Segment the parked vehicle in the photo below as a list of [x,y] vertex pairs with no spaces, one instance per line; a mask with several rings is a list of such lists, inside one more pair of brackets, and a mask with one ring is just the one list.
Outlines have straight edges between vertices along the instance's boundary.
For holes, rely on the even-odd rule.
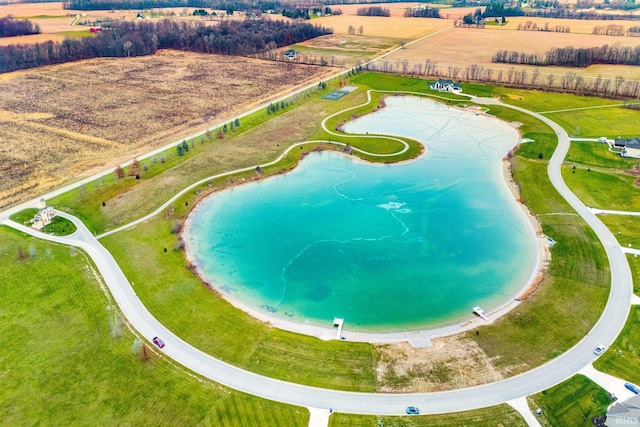
[[605,346],[603,345],[598,345],[594,351],[594,354],[597,356],[601,355],[605,350]]
[[631,391],[636,394],[639,394],[640,392],[640,387],[639,387],[634,384],[627,382],[625,383],[625,387]]
[[154,337],[153,339],[153,343],[160,348],[162,348],[166,345],[165,344],[162,339],[161,339],[158,337]]
[[406,408],[406,413],[410,415],[416,415],[420,414],[420,411],[418,407],[414,406],[410,406]]

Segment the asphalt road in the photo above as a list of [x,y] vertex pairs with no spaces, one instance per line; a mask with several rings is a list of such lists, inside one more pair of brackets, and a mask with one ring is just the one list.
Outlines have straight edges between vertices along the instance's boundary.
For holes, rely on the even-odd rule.
[[[134,292],[135,287],[129,283],[112,256],[95,238],[78,219],[62,213],[60,215],[72,220],[78,228],[78,232],[66,237],[49,236],[9,221],[4,213],[0,217],[4,223],[38,237],[80,247],[93,259],[121,310],[132,326],[150,342],[154,336],[159,336],[167,343],[162,351],[169,357],[200,375],[232,388],[268,399],[306,407],[331,408],[338,412],[389,415],[404,414],[406,406],[413,405],[420,407],[422,413],[442,413],[466,410],[495,405],[544,390],[572,376],[595,359],[593,349],[600,344],[610,345],[620,332],[629,313],[632,290],[631,274],[625,256],[611,233],[567,187],[561,177],[560,167],[569,147],[569,137],[559,126],[543,116],[515,107],[504,105],[532,115],[550,125],[558,135],[559,145],[550,162],[548,172],[553,184],[594,230],[603,243],[611,265],[612,277],[610,296],[604,313],[590,333],[573,348],[546,364],[531,371],[497,382],[471,388],[433,393],[400,394],[358,393],[329,390],[288,383],[248,372],[222,362],[194,348],[169,331],[147,311]],[[484,104],[498,104],[494,99],[473,99]],[[567,310],[571,310],[571,302],[567,301]]]

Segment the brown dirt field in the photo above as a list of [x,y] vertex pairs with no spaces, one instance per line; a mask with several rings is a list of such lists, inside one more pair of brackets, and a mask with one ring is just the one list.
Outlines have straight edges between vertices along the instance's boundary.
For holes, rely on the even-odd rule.
[[417,349],[406,343],[383,345],[376,346],[381,356],[377,368],[377,375],[380,386],[380,392],[401,392],[405,393],[426,392],[431,392],[476,386],[503,379],[506,376],[493,366],[493,362],[475,342],[458,335],[434,340],[431,347]]
[[348,29],[349,25],[353,25],[357,29],[361,26],[363,26],[365,36],[386,37],[392,38],[415,39],[432,33],[446,27],[452,26],[452,22],[444,19],[416,18],[390,17],[371,17],[348,15],[330,16],[314,19],[313,22],[329,28],[333,28],[334,33],[339,34],[348,34]]
[[[464,67],[470,64],[476,64],[497,70],[507,70],[515,65],[508,64],[493,64],[490,58],[499,50],[513,50],[530,53],[535,52],[542,53],[552,47],[587,47],[616,44],[634,47],[640,42],[636,37],[620,37],[566,33],[557,33],[495,30],[491,28],[480,29],[472,28],[450,28],[452,29],[434,35],[390,55],[387,59],[401,61],[406,59],[412,62],[423,62],[427,58],[438,63],[443,71],[448,65]],[[608,66],[600,65],[583,69],[559,67],[538,67],[542,73],[550,73],[562,75],[569,71],[576,72],[582,75],[595,77],[600,74],[604,77],[613,78],[620,74],[626,79],[638,79],[637,67],[612,65]],[[537,67],[525,67],[531,70]]]
[[12,142],[0,148],[0,205],[4,206],[36,195],[70,180],[90,175],[191,133],[211,126],[222,120],[231,120],[237,114],[283,91],[315,80],[332,70],[327,68],[263,61],[246,58],[162,51],[153,56],[130,58],[103,58],[0,75],[0,140]]

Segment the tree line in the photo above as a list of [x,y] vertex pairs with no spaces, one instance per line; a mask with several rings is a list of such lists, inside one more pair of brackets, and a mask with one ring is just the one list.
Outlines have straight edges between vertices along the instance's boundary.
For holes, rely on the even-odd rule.
[[377,6],[372,6],[370,7],[362,8],[358,8],[355,15],[362,16],[373,16],[390,17],[390,9]]
[[592,34],[597,35],[625,36],[629,36],[634,37],[640,36],[640,26],[636,26],[626,29],[621,25],[611,24],[606,26],[595,26],[592,31]]
[[565,25],[560,25],[550,26],[548,22],[544,22],[544,26],[540,26],[536,23],[532,21],[528,21],[525,23],[519,23],[517,29],[517,30],[528,31],[558,32],[561,33],[570,33],[570,27]]
[[265,20],[223,21],[214,26],[193,22],[180,22],[165,20],[158,22],[117,22],[92,38],[72,39],[68,38],[61,42],[48,42],[31,45],[20,45],[0,46],[0,73],[48,65],[99,57],[143,56],[153,54],[158,49],[173,49],[195,52],[234,55],[249,55],[288,45],[331,33],[330,29],[301,22],[287,22],[264,19]]
[[558,8],[554,8],[552,9],[547,9],[533,10],[524,12],[524,16],[529,17],[554,18],[585,20],[640,20],[640,15],[599,13],[592,10],[578,10]]
[[411,8],[406,8],[404,12],[404,17],[412,17],[435,18],[440,18],[439,9],[426,6],[427,7]]
[[451,65],[442,66],[428,58],[422,63],[411,63],[407,60],[389,60],[373,62],[364,66],[365,71],[373,71],[398,74],[414,77],[423,77],[446,78],[457,80],[472,81],[494,84],[505,86],[563,92],[619,98],[640,98],[640,80],[626,80],[621,76],[611,79],[601,77],[587,78],[579,75],[575,72],[566,72],[563,76],[550,73],[544,74],[537,68],[533,70],[510,68],[506,70],[497,70],[477,64],[472,64],[464,67]]
[[11,15],[5,16],[7,17],[0,18],[0,37],[9,37],[25,35],[38,34],[40,33],[40,28],[38,24],[34,24],[30,21],[25,19],[16,19]]
[[497,52],[492,58],[492,62],[503,63],[542,66],[554,66],[577,67],[584,68],[596,64],[640,65],[640,46],[633,47],[614,45],[605,45],[600,47],[580,48],[569,47],[559,48],[550,48],[547,52],[542,55],[537,53],[527,53],[503,50]]

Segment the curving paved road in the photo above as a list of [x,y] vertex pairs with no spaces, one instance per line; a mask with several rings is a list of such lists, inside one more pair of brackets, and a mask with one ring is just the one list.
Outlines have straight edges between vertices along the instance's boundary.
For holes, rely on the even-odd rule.
[[595,231],[605,247],[611,266],[612,278],[610,295],[602,317],[586,337],[570,350],[545,365],[520,375],[497,382],[471,388],[433,393],[397,394],[344,392],[298,385],[269,378],[239,369],[214,358],[191,346],[172,333],[150,314],[142,304],[112,256],[77,218],[63,213],[58,214],[75,222],[78,231],[67,237],[49,236],[9,221],[5,215],[0,215],[3,223],[38,237],[83,248],[94,261],[120,308],[132,326],[150,341],[153,336],[161,336],[166,343],[165,354],[194,372],[229,387],[264,398],[306,407],[331,408],[338,412],[372,414],[404,414],[405,406],[418,405],[424,413],[443,413],[479,408],[515,400],[548,388],[570,377],[594,360],[593,349],[600,344],[610,345],[624,326],[630,307],[632,284],[630,271],[625,257],[612,234],[595,216],[567,187],[561,177],[560,168],[569,147],[569,137],[559,126],[544,116],[516,107],[502,104],[495,100],[476,98],[475,102],[490,105],[498,104],[530,114],[551,126],[558,136],[560,143],[549,164],[548,173],[553,184]]

